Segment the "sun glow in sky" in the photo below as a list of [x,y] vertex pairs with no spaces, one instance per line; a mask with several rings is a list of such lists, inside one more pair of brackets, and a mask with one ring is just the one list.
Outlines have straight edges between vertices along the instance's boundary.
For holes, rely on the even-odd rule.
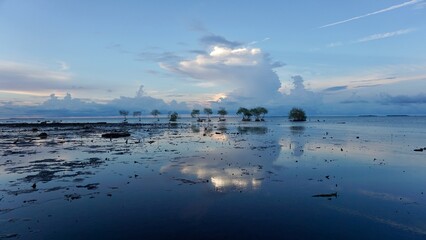
[[224,107],[231,111],[241,106],[266,106],[273,115],[285,115],[292,106],[304,107],[311,115],[402,114],[426,114],[426,0],[354,1],[260,1],[256,2],[238,1],[106,1],[0,0],[0,117],[49,115],[58,116],[116,115],[117,109],[126,108],[131,111],[149,112],[153,108],[186,112],[195,107]]

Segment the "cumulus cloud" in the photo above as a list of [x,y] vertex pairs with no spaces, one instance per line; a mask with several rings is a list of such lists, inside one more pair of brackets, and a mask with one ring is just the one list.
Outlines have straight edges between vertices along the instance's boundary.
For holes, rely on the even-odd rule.
[[87,102],[77,98],[72,98],[71,94],[67,93],[63,98],[64,99],[61,99],[57,96],[55,94],[51,94],[48,100],[47,100],[40,105],[40,108],[53,110],[66,109],[72,111],[79,110],[85,110],[94,106],[98,104],[91,102]]
[[242,46],[237,46],[237,44],[232,44],[227,40],[221,40],[222,44],[209,46],[209,51],[205,54],[198,54],[195,58],[179,61],[172,64],[162,62],[160,65],[165,69],[185,76],[197,81],[199,85],[210,87],[217,86],[221,86],[226,89],[232,89],[227,94],[227,99],[231,101],[235,101],[243,99],[257,101],[271,101],[281,94],[277,91],[281,86],[281,82],[273,69],[283,65],[276,62],[272,62],[268,55],[262,52],[261,48],[257,48]]
[[[219,97],[214,101],[208,103],[214,108],[224,107],[230,110],[231,112],[241,106],[250,107],[261,105],[269,108],[271,113],[276,114],[281,114],[286,113],[293,106],[303,107],[311,113],[319,111],[317,106],[322,102],[321,94],[312,92],[305,87],[304,81],[301,76],[293,76],[291,80],[291,89],[284,89],[278,76],[275,69],[285,65],[278,61],[273,61],[267,53],[263,52],[261,48],[230,41],[222,37],[215,35],[201,38],[203,43],[207,44],[205,53],[201,52],[192,57],[182,60],[174,62],[159,62],[162,68],[191,80],[194,86],[205,88],[210,88],[214,91],[217,91]],[[283,90],[288,93],[290,94],[282,94]]]
[[278,99],[281,103],[280,108],[288,109],[292,107],[302,107],[310,114],[315,113],[313,114],[319,113],[323,100],[323,97],[321,93],[317,93],[307,89],[305,86],[302,76],[297,75],[292,77],[293,85],[293,89],[291,89],[289,94],[284,94]]
[[119,108],[126,109],[133,111],[143,110],[147,112],[151,111],[153,109],[158,109],[163,112],[172,110],[177,111],[187,111],[188,107],[185,102],[179,103],[173,99],[170,103],[166,103],[164,100],[148,96],[145,92],[142,84],[136,93],[135,97],[127,97],[121,96],[120,98],[114,99],[107,104],[115,109]]
[[82,99],[74,98],[68,93],[62,99],[54,94],[50,95],[47,100],[46,100],[40,104],[30,106],[23,104],[19,104],[19,102],[11,102],[6,105],[2,106],[0,113],[0,117],[57,117],[80,116],[99,116],[108,115],[107,113],[111,111],[109,106],[89,101],[83,101]]
[[92,101],[79,98],[73,98],[69,92],[63,98],[59,97],[55,94],[51,94],[44,102],[32,106],[24,105],[11,101],[0,102],[0,117],[24,117],[26,116],[37,117],[90,116],[117,116],[119,110],[123,109],[131,112],[136,111],[141,111],[145,114],[149,114],[151,110],[156,109],[165,114],[169,111],[187,112],[189,108],[185,102],[178,102],[174,100],[167,102],[161,99],[151,97],[146,94],[142,86],[141,85],[134,97],[128,97],[122,96],[103,103],[99,103]]

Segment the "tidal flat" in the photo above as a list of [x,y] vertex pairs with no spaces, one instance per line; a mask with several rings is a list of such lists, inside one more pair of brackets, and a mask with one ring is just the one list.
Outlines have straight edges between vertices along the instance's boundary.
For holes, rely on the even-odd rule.
[[[426,117],[366,117],[312,118],[303,123],[290,122],[285,118],[272,117],[263,122],[241,122],[235,119],[198,123],[188,118],[171,125],[165,122],[133,123],[0,123],[0,239],[426,239]],[[106,138],[101,135],[110,132],[130,133],[117,138]]]

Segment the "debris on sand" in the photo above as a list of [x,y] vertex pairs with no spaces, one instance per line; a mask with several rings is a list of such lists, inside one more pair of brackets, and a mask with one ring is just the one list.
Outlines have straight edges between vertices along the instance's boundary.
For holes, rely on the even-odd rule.
[[47,133],[43,132],[41,133],[37,136],[41,139],[46,139],[48,135]]
[[314,195],[311,197],[318,197],[329,198],[333,197],[337,198],[337,192],[333,192],[335,193],[320,194]]
[[10,233],[12,234],[0,234],[0,239],[5,239],[18,238],[19,236],[19,235],[15,233]]
[[206,179],[199,179],[195,181],[187,179],[179,178],[174,178],[174,180],[179,181],[184,184],[195,185],[193,184],[203,183],[207,183],[210,181]]
[[82,196],[76,193],[72,193],[74,194],[69,194],[65,195],[65,197],[68,201],[80,199],[81,197]]
[[130,135],[130,133],[126,132],[111,132],[103,134],[102,133],[102,138],[116,138],[129,137]]
[[[42,170],[37,174],[33,175],[29,175],[25,177],[24,178],[25,181],[30,182],[38,181],[47,182],[51,181],[55,176],[56,171]],[[35,189],[34,187],[33,189]]]
[[91,183],[93,184],[82,185],[78,185],[75,187],[80,188],[86,188],[88,190],[94,190],[98,188],[99,183]]

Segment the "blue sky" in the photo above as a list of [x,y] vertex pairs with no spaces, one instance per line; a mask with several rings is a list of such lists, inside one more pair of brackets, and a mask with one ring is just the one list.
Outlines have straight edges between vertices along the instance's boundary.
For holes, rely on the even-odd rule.
[[275,114],[286,114],[292,106],[304,107],[310,114],[323,115],[370,114],[426,114],[426,0],[362,1],[146,1],[48,1],[0,0],[0,116],[83,115],[111,115],[121,108],[148,112],[153,108],[184,111],[189,109],[206,107],[235,109],[239,106],[265,105]]

